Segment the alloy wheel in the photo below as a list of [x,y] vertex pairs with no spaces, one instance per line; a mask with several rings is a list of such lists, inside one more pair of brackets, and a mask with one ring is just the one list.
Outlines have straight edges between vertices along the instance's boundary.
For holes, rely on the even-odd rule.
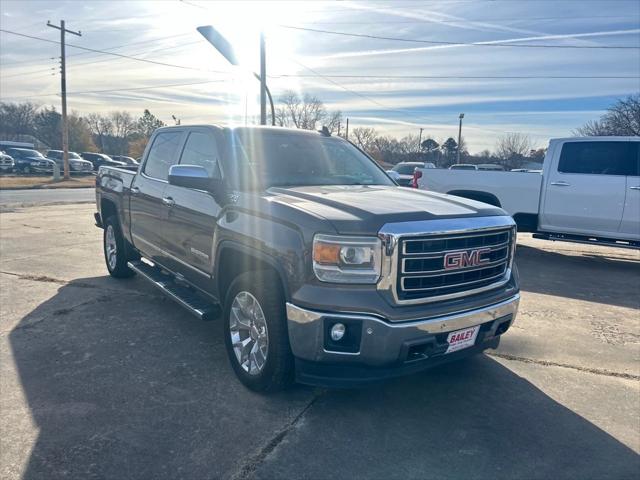
[[108,225],[105,236],[105,250],[107,257],[107,261],[110,269],[113,270],[116,268],[117,262],[117,247],[115,233],[112,225]]
[[257,299],[250,293],[246,291],[241,291],[234,298],[231,307],[230,316],[229,331],[231,342],[237,361],[244,371],[251,375],[259,375],[263,370],[267,360],[269,342],[267,325],[264,313]]

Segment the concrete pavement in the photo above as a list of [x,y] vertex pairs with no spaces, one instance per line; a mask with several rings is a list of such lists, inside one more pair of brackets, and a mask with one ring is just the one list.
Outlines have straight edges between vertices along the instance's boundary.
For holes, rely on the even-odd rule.
[[121,281],[108,278],[101,253],[101,231],[93,227],[92,205],[61,205],[14,209],[1,215],[0,232],[0,478],[404,478],[555,478],[635,478],[640,468],[640,259],[638,252],[539,241],[520,234],[517,258],[523,285],[521,314],[496,352],[364,389],[337,391],[299,387],[267,398],[247,391],[235,379],[227,361],[218,322],[199,322],[138,278]]

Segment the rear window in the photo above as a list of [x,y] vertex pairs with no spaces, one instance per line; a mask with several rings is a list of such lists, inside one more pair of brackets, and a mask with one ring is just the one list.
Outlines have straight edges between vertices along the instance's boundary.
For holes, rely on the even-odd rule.
[[147,158],[144,169],[144,173],[150,177],[161,180],[167,180],[170,167],[178,162],[178,149],[180,145],[182,136],[182,131],[169,131],[159,133],[155,138]]
[[639,175],[638,142],[620,141],[588,142],[568,142],[563,145],[557,170],[562,173],[606,175]]

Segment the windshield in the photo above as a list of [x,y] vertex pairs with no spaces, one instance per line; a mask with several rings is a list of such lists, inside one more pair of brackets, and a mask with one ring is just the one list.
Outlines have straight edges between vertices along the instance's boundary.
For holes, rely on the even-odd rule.
[[387,175],[370,159],[351,144],[335,137],[327,137],[287,132],[246,130],[237,130],[231,140],[232,145],[226,168],[231,181],[237,188],[244,189],[269,188],[276,186],[345,185],[394,185]]
[[13,150],[17,153],[22,156],[27,157],[42,157],[44,158],[42,154],[39,152],[35,150],[25,149],[21,149],[19,150]]
[[397,164],[393,169],[393,170],[402,175],[413,175],[415,168],[419,167],[421,165],[417,165]]

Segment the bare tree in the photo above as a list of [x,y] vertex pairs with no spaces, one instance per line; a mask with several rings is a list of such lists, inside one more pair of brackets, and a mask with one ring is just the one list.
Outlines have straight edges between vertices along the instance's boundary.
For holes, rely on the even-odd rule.
[[588,136],[601,135],[640,136],[640,93],[617,101],[614,105],[610,107],[604,115],[598,120],[588,122],[583,126],[577,129],[574,133],[581,136]]
[[328,112],[322,101],[316,97],[307,94],[301,98],[296,92],[289,90],[284,93],[280,98],[280,104],[276,110],[276,122],[278,125],[310,130],[316,130],[325,125],[332,133],[336,131],[341,120],[342,116],[341,112]]
[[97,147],[104,151],[107,149],[107,139],[113,135],[114,129],[113,122],[109,117],[95,113],[91,113],[86,118],[87,123],[94,138],[94,141]]
[[34,121],[38,110],[38,106],[32,102],[14,103],[8,103],[2,102],[0,105],[0,132],[4,135],[12,138],[16,138],[20,135],[32,135],[34,132]]
[[529,136],[519,133],[509,133],[498,140],[496,147],[496,154],[500,159],[507,160],[516,157],[524,157],[532,150],[532,143]]
[[375,140],[378,135],[374,128],[356,127],[351,132],[351,136],[353,143],[363,150],[369,153],[369,152],[373,151],[375,143],[374,144]]

